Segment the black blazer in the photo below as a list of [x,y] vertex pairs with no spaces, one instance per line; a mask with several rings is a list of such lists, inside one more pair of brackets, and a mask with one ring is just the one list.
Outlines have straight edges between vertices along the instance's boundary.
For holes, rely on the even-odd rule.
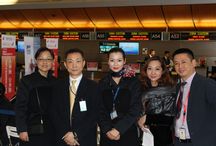
[[116,83],[112,80],[112,78],[110,74],[109,74],[103,78],[99,83],[100,89],[102,96],[100,114],[100,118],[99,122],[100,128],[103,134],[105,134],[110,130],[113,128],[117,129],[120,133],[122,135],[126,132],[132,127],[135,127],[136,121],[140,113],[141,109],[141,85],[139,81],[136,77],[127,78],[121,78],[121,79],[118,86],[120,87],[119,92],[119,93],[116,98],[115,104],[117,113],[118,113],[118,118],[114,119],[116,120],[111,120],[110,115],[113,109],[113,90],[115,90]]
[[[54,86],[52,94],[53,99],[52,104],[52,115],[51,113],[52,120],[56,131],[57,137],[57,141],[60,143],[57,145],[66,145],[62,139],[62,138],[67,132],[71,131],[76,132],[76,133],[78,137],[78,142],[79,142],[81,146],[97,146],[96,139],[97,125],[99,101],[99,96],[98,87],[97,83],[84,77],[82,77],[81,81],[78,87],[73,110],[72,117],[72,123],[70,123],[70,108],[69,85],[69,76],[68,78],[61,80],[59,80],[57,84]],[[87,101],[86,102],[87,107],[87,111],[81,112],[80,109],[79,102],[83,100]]]
[[29,75],[24,76],[21,80],[19,84],[16,96],[15,113],[16,111],[16,126],[19,134],[21,132],[26,132],[28,128],[30,125],[40,123],[40,111],[38,103],[36,96],[36,88],[38,91],[38,93],[41,105],[42,112],[43,116],[44,124],[47,125],[49,117],[48,118],[49,104],[51,95],[49,91],[51,90],[52,86],[56,80],[56,79],[53,75],[52,77],[52,72],[49,72],[48,76],[47,78],[43,76],[36,70],[35,72]]
[[190,90],[189,102],[188,100],[187,122],[189,130],[193,145],[198,146],[216,146],[216,82],[210,79],[204,77],[196,73],[192,81],[192,82]]

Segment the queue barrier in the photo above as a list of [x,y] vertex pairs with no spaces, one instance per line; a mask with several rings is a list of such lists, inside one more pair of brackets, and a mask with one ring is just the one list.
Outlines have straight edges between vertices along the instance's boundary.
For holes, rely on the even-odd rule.
[[6,128],[7,134],[9,141],[9,146],[13,146],[11,139],[11,137],[19,138],[19,136],[17,132],[17,128],[13,126],[8,126],[7,124]]

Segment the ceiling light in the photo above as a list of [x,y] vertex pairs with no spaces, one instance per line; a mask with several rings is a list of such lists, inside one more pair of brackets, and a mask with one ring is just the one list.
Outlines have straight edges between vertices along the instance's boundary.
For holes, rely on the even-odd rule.
[[0,5],[13,5],[17,3],[19,1],[17,0],[1,0],[0,3]]

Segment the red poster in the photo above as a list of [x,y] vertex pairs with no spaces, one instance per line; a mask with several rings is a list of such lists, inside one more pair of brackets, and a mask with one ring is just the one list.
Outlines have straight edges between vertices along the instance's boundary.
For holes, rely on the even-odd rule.
[[53,50],[54,54],[54,62],[52,70],[54,71],[54,74],[53,74],[56,78],[58,75],[58,69],[60,64],[58,62],[58,39],[54,38],[47,38],[46,41],[46,47]]
[[58,75],[58,69],[60,64],[58,62],[58,49],[52,49],[54,53],[54,62],[52,70],[54,71],[54,76],[57,77]]
[[2,82],[4,85],[6,89],[6,90],[5,94],[8,99],[11,100],[15,95],[15,69],[16,65],[15,54],[15,48],[2,48]]
[[97,71],[98,69],[98,62],[87,62],[87,71]]

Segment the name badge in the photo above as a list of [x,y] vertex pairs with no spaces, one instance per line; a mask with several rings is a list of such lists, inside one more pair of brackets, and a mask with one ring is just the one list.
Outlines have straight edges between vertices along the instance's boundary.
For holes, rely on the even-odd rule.
[[185,140],[186,138],[186,129],[184,128],[180,128],[179,131],[179,137],[181,140]]
[[110,116],[112,120],[118,117],[117,112],[118,111],[114,110],[110,113]]
[[80,108],[81,113],[82,112],[87,111],[86,101],[81,101],[79,102]]

